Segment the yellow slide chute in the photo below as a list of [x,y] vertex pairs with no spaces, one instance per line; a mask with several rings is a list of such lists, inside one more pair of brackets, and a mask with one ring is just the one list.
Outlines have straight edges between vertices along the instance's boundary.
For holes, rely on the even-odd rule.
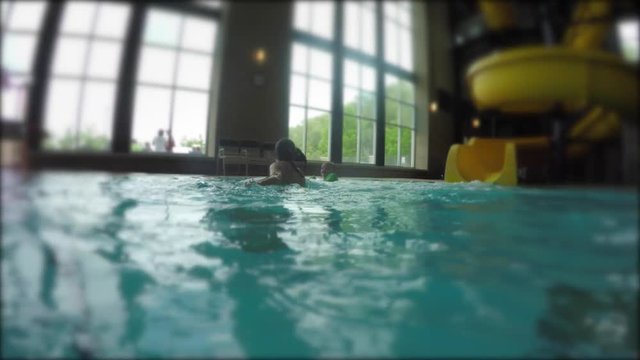
[[[635,69],[622,61],[620,57],[598,50],[611,21],[602,21],[610,16],[611,6],[609,1],[579,1],[573,13],[573,25],[566,31],[562,46],[549,47],[539,46],[520,47],[492,54],[480,59],[471,65],[467,72],[467,81],[472,99],[478,110],[497,110],[512,114],[540,114],[559,108],[570,113],[582,112],[587,114],[569,129],[568,140],[576,140],[567,147],[567,156],[572,157],[583,156],[589,149],[587,142],[600,141],[618,135],[620,127],[620,114],[629,119],[636,119],[638,112],[638,83]],[[467,145],[453,145],[449,151],[445,173],[445,181],[452,182],[480,180],[486,182],[505,185],[517,185],[517,149],[521,148],[549,150],[551,140],[547,137],[525,137],[508,139],[471,139]],[[479,3],[489,29],[498,30],[513,26],[513,10],[510,2],[484,0]]]

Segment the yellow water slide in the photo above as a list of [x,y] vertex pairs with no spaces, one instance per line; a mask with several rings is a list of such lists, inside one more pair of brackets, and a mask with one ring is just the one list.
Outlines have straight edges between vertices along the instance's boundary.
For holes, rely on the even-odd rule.
[[[467,81],[474,104],[478,110],[499,110],[504,113],[519,114],[542,114],[558,107],[569,113],[583,113],[587,114],[569,129],[569,140],[576,140],[567,148],[568,156],[573,157],[584,155],[588,150],[587,142],[599,141],[616,136],[619,132],[621,118],[636,119],[638,110],[638,85],[635,69],[622,61],[621,57],[598,50],[611,21],[602,21],[610,16],[611,6],[609,1],[579,1],[574,10],[572,25],[566,31],[562,46],[525,46],[494,53],[478,60],[470,66],[467,72]],[[543,136],[511,139],[475,139],[466,145],[453,145],[449,152],[445,173],[445,181],[452,182],[477,180],[506,185],[517,185],[517,166],[510,163],[517,163],[516,153],[517,147],[548,149],[551,141]],[[479,3],[488,27],[495,30],[514,26],[513,10],[509,2],[484,0]],[[490,150],[487,146],[487,140],[491,140]],[[496,149],[503,149],[499,155]]]

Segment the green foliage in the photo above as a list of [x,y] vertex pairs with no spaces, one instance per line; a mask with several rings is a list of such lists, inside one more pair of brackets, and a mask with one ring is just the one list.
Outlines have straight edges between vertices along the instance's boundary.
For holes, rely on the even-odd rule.
[[201,135],[198,135],[198,138],[189,138],[183,137],[180,142],[180,146],[185,147],[191,148],[196,147],[200,147],[202,150],[204,147],[204,140],[203,140]]
[[[350,115],[358,115],[366,117],[375,117],[376,108],[375,97],[365,95],[357,97],[354,101],[344,104],[343,133],[343,162],[358,162],[367,163],[375,153],[374,145],[375,123],[364,119],[360,119],[360,159],[357,159],[358,129],[357,118]],[[295,144],[306,152],[307,160],[328,160],[329,153],[330,123],[330,114],[323,114],[306,120],[306,145],[304,141],[305,128],[303,123],[289,128],[289,137]],[[404,109],[411,109],[410,106],[400,104],[398,101],[388,100],[385,104],[385,109],[387,126],[385,132],[385,165],[397,165],[410,166],[411,162],[412,140],[412,130],[402,128],[398,139],[398,126],[391,126],[398,124],[398,107],[402,106]],[[409,82],[400,81],[386,86],[387,96],[413,103],[413,88]],[[398,141],[400,141],[400,155],[406,159],[406,164],[397,164]],[[409,110],[400,110],[404,115]]]
[[62,137],[57,138],[53,137],[49,138],[45,141],[45,148],[60,150],[78,150],[101,151],[106,151],[110,149],[111,143],[110,139],[106,135],[95,134],[92,129],[86,129],[77,133],[77,134],[68,129]]

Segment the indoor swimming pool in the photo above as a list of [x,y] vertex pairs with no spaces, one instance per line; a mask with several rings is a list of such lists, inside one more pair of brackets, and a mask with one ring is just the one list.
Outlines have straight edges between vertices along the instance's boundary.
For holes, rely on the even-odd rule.
[[2,353],[7,357],[132,357],[317,357],[560,356],[637,357],[638,231],[638,195],[633,189],[501,187],[479,183],[455,184],[414,180],[341,179],[333,184],[311,179],[307,188],[247,186],[246,179],[184,175],[116,174],[93,172],[41,172],[28,179],[2,170]]

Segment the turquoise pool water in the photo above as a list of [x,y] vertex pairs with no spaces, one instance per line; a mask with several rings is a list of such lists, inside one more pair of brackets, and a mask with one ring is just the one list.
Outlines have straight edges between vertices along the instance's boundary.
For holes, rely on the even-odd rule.
[[2,171],[2,350],[4,357],[26,356],[259,357],[307,357],[562,356],[637,357],[638,239],[638,195],[630,190],[505,188],[490,185],[344,179],[332,184],[311,180],[308,188],[245,186],[243,179],[168,175],[44,172],[26,180]]

